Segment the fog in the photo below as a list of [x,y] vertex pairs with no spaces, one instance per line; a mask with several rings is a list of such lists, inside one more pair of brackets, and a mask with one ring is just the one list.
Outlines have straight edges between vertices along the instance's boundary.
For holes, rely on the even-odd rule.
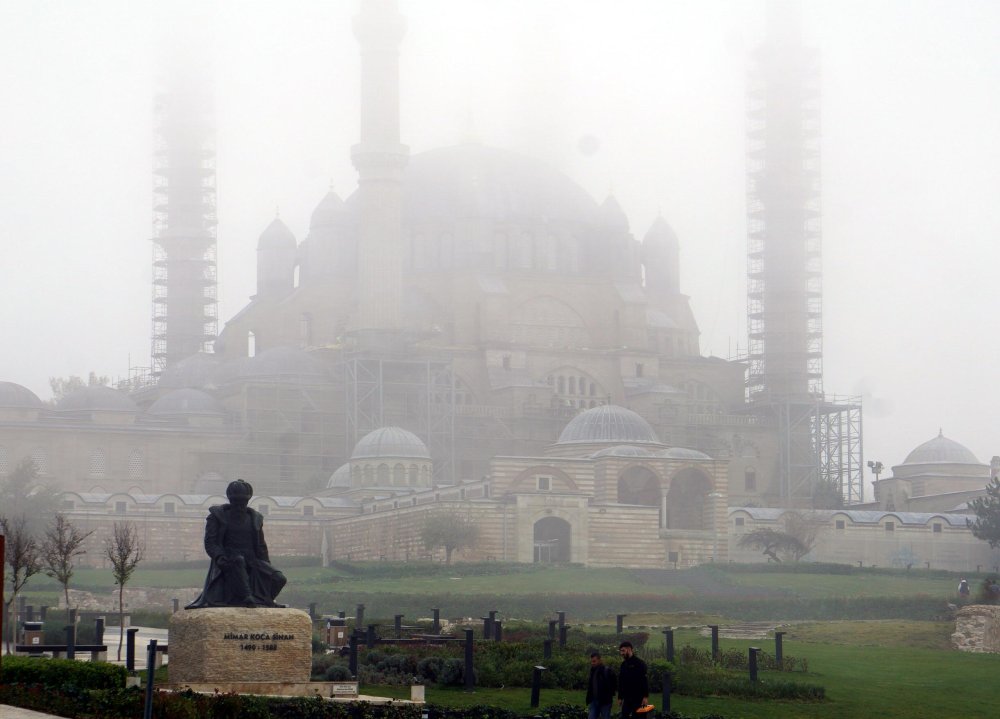
[[[254,291],[257,237],[277,211],[301,241],[311,212],[330,185],[345,198],[357,185],[348,150],[358,139],[359,57],[351,29],[355,0],[209,3],[0,0],[0,64],[4,97],[0,123],[0,334],[0,380],[17,382],[48,398],[48,377],[99,373],[124,377],[130,365],[149,365],[150,321],[152,89],[165,36],[177,38],[187,26],[201,28],[210,39],[217,107],[220,319],[234,316]],[[822,50],[825,390],[832,394],[865,394],[865,456],[890,466],[941,429],[986,462],[1000,451],[1000,386],[994,366],[1000,351],[996,269],[1000,261],[1000,6],[995,1],[806,1],[803,35]],[[749,50],[761,40],[764,2],[399,0],[409,27],[402,46],[402,135],[413,153],[470,139],[539,157],[558,167],[600,201],[612,190],[640,238],[660,211],[681,238],[681,289],[689,294],[701,329],[703,354],[733,357],[746,347],[745,84]]]

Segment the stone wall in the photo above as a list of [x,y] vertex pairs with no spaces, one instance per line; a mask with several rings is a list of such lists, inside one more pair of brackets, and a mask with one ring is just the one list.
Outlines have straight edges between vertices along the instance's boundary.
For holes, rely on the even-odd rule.
[[959,610],[956,620],[956,630],[951,637],[953,646],[962,651],[981,653],[1000,653],[1000,606],[990,605],[971,605]]

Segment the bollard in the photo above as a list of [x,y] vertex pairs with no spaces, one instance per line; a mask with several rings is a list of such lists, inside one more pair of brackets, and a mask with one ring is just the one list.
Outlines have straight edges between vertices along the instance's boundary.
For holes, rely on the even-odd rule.
[[349,668],[352,678],[357,678],[358,670],[358,636],[356,631],[351,633],[349,640]]
[[318,616],[316,614],[317,602],[312,602],[308,604],[308,614],[310,619],[314,619]]
[[671,674],[669,671],[665,671],[662,678],[662,695],[661,716],[670,713],[671,689]]
[[357,604],[355,620],[355,627],[360,630],[364,625],[364,618],[365,604]]
[[672,663],[674,662],[674,631],[669,627],[663,630],[665,637],[666,660]]
[[369,624],[367,628],[366,639],[366,648],[370,649],[374,648],[377,639],[376,630],[377,625],[373,624]]
[[498,620],[494,622],[494,642],[502,642],[502,622]]
[[177,598],[173,598],[172,601],[172,612],[176,614],[179,610],[179,599]]
[[783,636],[786,632],[781,632],[775,631],[775,659],[776,665],[779,670],[783,670]]
[[104,645],[105,621],[105,617],[97,617],[95,620],[95,644],[100,645]]
[[751,682],[758,682],[758,676],[757,655],[760,649],[755,647],[750,647],[748,651],[749,677]]
[[473,649],[473,630],[465,630],[465,651],[464,674],[464,683],[465,691],[470,692],[474,690]]
[[133,673],[135,672],[135,644],[138,628],[130,628],[126,630],[126,668],[128,672]]
[[552,653],[552,647],[553,639],[546,639],[543,643],[543,659],[551,659]]
[[544,666],[536,665],[533,669],[530,705],[531,708],[537,708],[539,705],[540,695],[541,673],[545,668]]
[[395,638],[400,639],[402,635],[402,620],[405,615],[399,614],[394,615],[394,624]]
[[565,626],[565,622],[566,612],[564,611],[559,611],[557,612],[559,627],[561,628]]
[[433,618],[432,629],[432,633],[439,634],[441,629],[440,620],[440,608],[432,608]]
[[75,659],[75,649],[76,629],[75,624],[71,624],[64,627],[66,638],[66,658],[70,660]]
[[78,618],[78,612],[77,608],[72,608],[69,610],[70,614],[70,622],[75,626],[77,622]]
[[570,625],[561,625],[559,632],[559,645],[561,649],[566,647],[567,643],[567,639],[568,629]]
[[623,621],[626,615],[624,614],[616,614],[616,633],[620,636],[623,632]]
[[711,640],[712,658],[713,662],[718,662],[719,658],[719,636],[718,632],[719,628],[718,625],[709,625],[711,632]]
[[48,606],[46,605],[41,605],[39,611],[39,617],[42,622],[46,621]]
[[155,667],[157,640],[154,639],[149,641],[147,652],[147,676],[144,711],[144,719],[152,719],[152,709]]
[[549,640],[555,640],[556,636],[556,629],[558,622],[557,620],[549,620],[548,624],[549,630]]
[[26,616],[25,621],[31,622],[35,621],[34,618],[34,605],[26,605]]

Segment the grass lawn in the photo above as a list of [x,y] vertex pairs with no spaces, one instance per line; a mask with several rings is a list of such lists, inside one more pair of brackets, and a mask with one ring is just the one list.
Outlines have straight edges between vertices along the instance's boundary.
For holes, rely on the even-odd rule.
[[[761,672],[761,679],[780,678],[825,686],[828,700],[820,703],[799,703],[775,701],[747,701],[715,697],[700,698],[672,696],[672,709],[694,717],[717,713],[729,719],[772,719],[799,718],[834,719],[878,717],[888,719],[946,718],[969,719],[998,716],[1000,655],[969,654],[925,647],[939,645],[947,627],[942,623],[900,622],[839,622],[801,625],[789,631],[802,639],[785,637],[785,655],[809,659],[809,674]],[[428,702],[457,707],[488,703],[529,714],[530,690],[526,688],[480,689],[470,694],[458,689],[427,689]],[[541,707],[557,704],[583,704],[583,691],[542,689]],[[363,686],[362,693],[408,698],[408,688]],[[682,642],[708,649],[708,641],[691,632],[681,634]],[[745,650],[752,642],[722,641],[723,648],[738,647]],[[773,651],[773,641],[752,643]],[[910,634],[910,645],[896,643]],[[874,645],[860,646],[850,642],[869,641]],[[659,706],[662,698],[653,695],[651,702]]]
[[814,574],[733,572],[726,574],[733,583],[739,586],[783,589],[798,597],[809,598],[842,597],[908,597],[922,594],[945,597],[956,596],[957,581],[950,578],[869,574],[847,575],[831,575]]

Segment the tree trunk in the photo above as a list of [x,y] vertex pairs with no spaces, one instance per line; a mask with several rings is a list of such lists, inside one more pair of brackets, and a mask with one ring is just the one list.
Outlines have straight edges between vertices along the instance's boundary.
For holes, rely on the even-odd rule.
[[71,620],[72,614],[69,597],[68,590],[68,584],[64,584],[64,594],[66,602],[67,620],[68,624]]
[[120,662],[124,637],[124,621],[123,598],[123,592],[124,586],[122,583],[119,590],[119,641],[117,655],[117,661]]

